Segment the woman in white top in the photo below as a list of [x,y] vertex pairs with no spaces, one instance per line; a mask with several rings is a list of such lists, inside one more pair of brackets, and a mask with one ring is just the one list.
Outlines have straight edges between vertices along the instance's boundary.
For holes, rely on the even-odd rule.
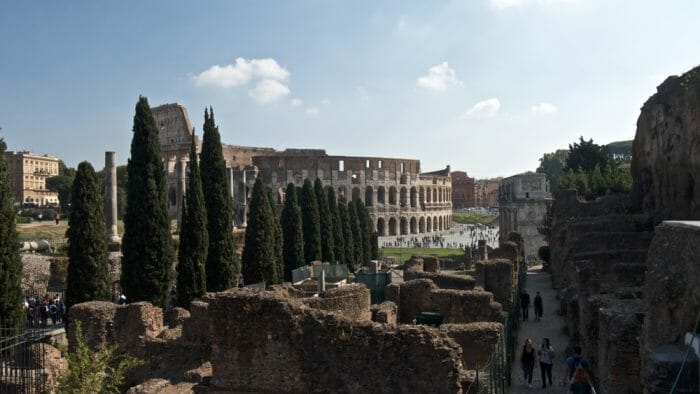
[[547,387],[547,379],[548,377],[550,387],[552,384],[552,372],[553,360],[555,356],[555,352],[553,348],[550,344],[549,338],[544,338],[541,347],[537,352],[540,366],[542,382],[542,387],[545,388]]

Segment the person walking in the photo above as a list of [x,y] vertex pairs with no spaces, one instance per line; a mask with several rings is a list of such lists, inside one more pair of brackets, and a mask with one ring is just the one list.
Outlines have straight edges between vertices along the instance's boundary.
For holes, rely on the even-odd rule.
[[521,305],[523,321],[528,321],[529,317],[530,296],[524,288],[523,290],[520,297],[520,305]]
[[547,388],[547,380],[549,381],[549,385],[552,386],[552,374],[553,360],[555,356],[555,352],[553,347],[551,346],[549,338],[544,338],[541,346],[537,353],[541,372],[542,388]]
[[568,389],[568,393],[573,394],[593,394],[593,388],[590,382],[589,375],[586,369],[579,366],[576,369],[573,375],[572,383],[570,384]]
[[543,301],[539,291],[537,291],[534,300],[535,321],[540,321],[543,314]]
[[523,348],[521,358],[521,364],[524,374],[524,378],[527,382],[527,388],[533,388],[532,383],[534,367],[535,367],[535,355],[536,353],[534,348],[532,339],[528,338]]
[[582,348],[578,345],[574,347],[574,355],[570,356],[566,359],[564,374],[563,379],[564,387],[570,379],[572,380],[577,369],[584,369],[586,373],[585,377],[588,379],[590,375],[590,369],[588,361],[582,356]]

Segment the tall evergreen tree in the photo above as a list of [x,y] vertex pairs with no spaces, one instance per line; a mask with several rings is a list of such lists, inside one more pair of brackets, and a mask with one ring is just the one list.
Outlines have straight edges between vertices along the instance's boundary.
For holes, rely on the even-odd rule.
[[209,239],[207,227],[207,218],[200,172],[196,150],[195,136],[193,132],[189,157],[188,176],[185,196],[183,197],[179,248],[178,253],[177,278],[178,301],[181,306],[188,308],[192,300],[202,296],[206,291],[206,261],[209,244]]
[[371,260],[371,231],[372,233],[371,219],[364,203],[358,198],[355,201],[357,215],[360,228],[362,247],[362,265],[368,266]]
[[354,243],[353,233],[346,203],[341,199],[338,203],[338,215],[340,222],[344,243],[344,254],[345,258],[344,263],[351,267],[355,264]]
[[206,287],[208,291],[222,291],[234,287],[236,277],[240,272],[240,263],[237,256],[233,229],[234,208],[232,199],[228,192],[226,170],[218,128],[215,124],[213,111],[210,107],[209,111],[205,110],[204,116],[203,139],[200,160],[202,186],[207,214],[207,222],[209,238],[209,244],[206,262]]
[[363,238],[358,215],[356,205],[353,201],[349,201],[347,205],[348,213],[348,218],[353,236],[353,264],[363,264]]
[[162,307],[166,307],[172,272],[173,253],[170,221],[165,189],[165,171],[161,155],[158,128],[146,98],[141,96],[135,110],[131,156],[128,161],[127,206],[124,218],[124,232],[122,247],[123,253],[121,275],[121,286],[128,301],[148,301]]
[[282,231],[277,210],[277,205],[273,196],[272,191],[269,187],[265,187],[268,202],[270,206],[270,225],[273,231],[274,239],[274,267],[276,271],[275,274],[275,282],[270,283],[279,283],[283,280],[284,274],[282,253]]
[[334,252],[335,260],[339,263],[345,263],[346,260],[345,255],[345,243],[342,229],[342,225],[339,214],[338,205],[334,190],[332,187],[328,189],[328,197],[327,195],[329,209],[332,222],[332,226],[334,245]]
[[275,238],[269,201],[262,179],[258,177],[255,182],[249,212],[245,237],[245,243],[242,256],[242,269],[245,282],[251,284],[263,281],[267,284],[278,283],[277,270],[275,262]]
[[307,178],[304,182],[300,198],[300,203],[302,215],[302,225],[304,236],[304,254],[305,262],[309,262],[321,259],[321,238],[319,212],[314,190],[311,181]]
[[110,300],[109,274],[103,198],[103,192],[94,170],[89,162],[81,162],[78,167],[71,189],[72,200],[71,204],[72,210],[69,220],[66,235],[68,239],[68,255],[69,261],[67,277],[66,302],[72,305],[88,301],[105,300]]
[[20,304],[22,296],[21,286],[22,272],[22,265],[20,257],[19,242],[15,221],[15,211],[13,207],[13,200],[10,188],[5,157],[6,143],[0,138],[0,321],[9,325],[19,324],[21,320],[21,311]]
[[372,232],[370,237],[371,243],[371,259],[374,260],[378,260],[379,258],[379,251],[378,232],[374,231],[375,232]]
[[305,265],[304,257],[303,234],[301,212],[298,202],[297,195],[297,189],[293,183],[289,183],[287,187],[284,206],[281,216],[281,225],[283,233],[283,255],[284,281],[292,281],[292,270],[293,270]]
[[318,207],[321,239],[321,259],[325,262],[337,262],[334,253],[334,242],[332,220],[326,193],[324,191],[321,179],[317,177],[314,183],[314,189]]

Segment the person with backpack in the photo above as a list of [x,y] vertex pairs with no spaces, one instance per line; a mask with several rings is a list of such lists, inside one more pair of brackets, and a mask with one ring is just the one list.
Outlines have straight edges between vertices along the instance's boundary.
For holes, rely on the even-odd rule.
[[552,380],[552,374],[553,360],[555,357],[555,352],[553,347],[551,346],[549,338],[544,338],[541,347],[538,351],[539,365],[540,365],[542,384],[542,388],[547,388],[547,379],[548,377],[550,387],[553,385]]
[[570,385],[568,389],[568,393],[573,394],[593,394],[595,393],[589,379],[587,371],[583,368],[579,366],[576,369],[573,375],[572,383]]
[[524,378],[527,382],[528,388],[533,388],[532,383],[533,373],[535,365],[535,355],[536,353],[534,348],[532,339],[528,338],[523,348],[521,358],[521,364],[524,374]]
[[574,355],[570,356],[566,359],[563,381],[565,387],[568,381],[573,379],[575,373],[578,368],[584,369],[586,373],[587,378],[590,374],[590,369],[588,361],[582,356],[582,348],[578,345],[574,347]]

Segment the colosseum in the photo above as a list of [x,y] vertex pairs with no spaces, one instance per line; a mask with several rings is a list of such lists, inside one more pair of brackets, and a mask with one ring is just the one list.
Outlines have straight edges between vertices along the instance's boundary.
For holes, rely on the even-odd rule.
[[[250,147],[224,144],[223,151],[229,173],[229,188],[238,210],[237,226],[244,227],[246,223],[247,208],[255,178],[259,176],[276,193],[278,205],[283,204],[285,189],[289,182],[301,187],[305,178],[320,178],[326,188],[334,188],[339,199],[361,199],[368,208],[379,236],[394,236],[427,233],[449,229],[452,224],[452,197],[450,167],[438,171],[421,173],[420,160],[374,157],[330,156],[324,150],[312,149],[289,149],[278,151],[272,148]],[[161,131],[161,146],[168,174],[167,181],[168,199],[171,206],[171,215],[174,219],[179,218],[180,202],[184,193],[186,168],[192,134],[192,128],[186,109],[179,104],[166,104],[152,109]]]

